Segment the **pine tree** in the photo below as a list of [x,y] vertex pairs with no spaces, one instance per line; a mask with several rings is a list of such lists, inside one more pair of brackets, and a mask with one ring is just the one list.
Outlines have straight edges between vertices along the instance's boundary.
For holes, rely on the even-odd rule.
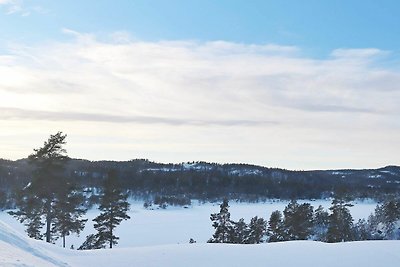
[[245,243],[250,244],[258,244],[263,242],[263,237],[265,236],[266,232],[266,222],[263,218],[259,218],[256,216],[251,219],[251,220],[248,227],[249,229],[247,238]]
[[279,211],[277,210],[273,212],[272,213],[268,222],[267,234],[268,238],[268,242],[275,242],[284,241],[285,239],[283,222],[282,215],[283,214]]
[[34,239],[43,240],[43,235],[40,231],[44,224],[42,221],[42,215],[41,204],[39,199],[31,196],[23,196],[25,197],[20,196],[17,200],[17,205],[21,208],[17,211],[10,211],[9,214],[17,218],[22,223],[27,227],[26,231],[29,237]]
[[59,197],[55,204],[56,215],[55,218],[55,222],[53,226],[52,231],[59,234],[63,240],[63,246],[65,249],[65,237],[73,233],[79,234],[84,228],[86,223],[87,219],[80,218],[86,213],[86,209],[83,207],[84,197],[81,192],[72,187],[73,188],[65,188],[62,193]]
[[348,208],[354,205],[349,203],[343,198],[335,198],[332,202],[332,206],[328,209],[332,212],[329,216],[329,225],[327,233],[327,242],[339,242],[350,241],[354,239],[353,232],[353,219],[350,212]]
[[311,235],[313,227],[313,207],[309,203],[299,204],[294,199],[285,207],[284,212],[284,224],[286,231],[287,239],[292,240],[306,240]]
[[314,224],[314,228],[313,232],[314,236],[313,239],[315,240],[322,241],[326,241],[326,236],[329,224],[329,213],[321,206],[323,205],[319,205],[317,209],[315,210],[314,215],[314,220],[313,218]]
[[27,222],[28,229],[27,230],[29,236],[40,239],[41,237],[40,232],[43,225],[40,221],[44,218],[46,227],[45,234],[46,242],[50,242],[53,240],[51,227],[55,219],[55,211],[54,206],[61,188],[66,187],[66,182],[63,176],[65,165],[69,158],[66,154],[66,150],[62,147],[66,144],[66,136],[62,132],[52,135],[44,144],[40,149],[34,149],[34,153],[28,157],[29,162],[35,167],[32,179],[29,185],[24,188],[20,194],[21,198],[17,202],[19,211],[10,213],[22,222]]
[[219,213],[211,214],[210,219],[213,223],[212,225],[215,229],[215,233],[214,233],[212,238],[208,240],[208,243],[227,243],[231,242],[233,233],[233,225],[231,220],[230,219],[229,207],[228,200],[226,199],[225,198],[220,206],[220,211]]
[[400,238],[400,232],[398,226],[400,219],[400,202],[393,200],[389,200],[382,205],[383,221],[385,234],[387,239],[396,239]]
[[78,249],[79,250],[85,250],[102,249],[106,247],[104,246],[106,246],[104,242],[100,242],[100,241],[97,235],[93,234],[89,234],[91,235],[86,236],[86,240],[84,242]]
[[115,236],[115,228],[124,220],[131,219],[127,214],[130,205],[127,201],[127,194],[123,193],[119,188],[119,187],[115,171],[110,171],[106,180],[104,184],[104,191],[102,196],[100,200],[100,206],[99,208],[101,212],[93,221],[95,222],[94,227],[97,231],[96,237],[97,239],[95,243],[100,247],[104,244],[108,243],[110,248],[117,244],[119,237]]
[[353,230],[353,239],[357,241],[368,240],[372,239],[371,232],[370,232],[368,224],[365,219],[359,219],[357,223],[354,225]]
[[232,238],[229,243],[242,244],[246,243],[248,238],[249,230],[248,226],[245,222],[243,218],[242,218],[237,222],[232,222],[233,226],[232,233]]
[[392,199],[385,202],[380,205],[377,205],[375,209],[375,213],[370,215],[368,219],[368,225],[372,234],[372,239],[384,239],[388,240],[395,239],[400,239],[400,227],[399,229],[400,221],[400,201]]

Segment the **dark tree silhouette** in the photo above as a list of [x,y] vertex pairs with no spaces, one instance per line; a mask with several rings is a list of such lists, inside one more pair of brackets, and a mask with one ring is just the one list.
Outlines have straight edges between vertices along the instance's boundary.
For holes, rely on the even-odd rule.
[[[18,207],[18,211],[10,213],[28,226],[27,231],[30,237],[41,239],[40,230],[45,223],[45,238],[46,242],[52,242],[52,225],[55,221],[56,217],[56,212],[55,207],[62,191],[68,186],[64,174],[65,164],[69,159],[63,146],[66,144],[66,135],[61,132],[59,132],[54,135],[51,135],[41,148],[34,149],[34,153],[28,157],[29,162],[34,166],[34,170],[32,180],[20,193],[20,198],[17,202]],[[44,224],[41,222],[44,217]]]
[[120,190],[117,177],[115,171],[110,171],[104,185],[103,193],[100,199],[100,208],[101,212],[93,221],[95,222],[94,227],[98,232],[96,235],[97,239],[97,244],[104,244],[108,243],[110,248],[117,244],[119,237],[115,236],[115,228],[120,224],[122,220],[126,220],[131,218],[127,214],[130,205],[127,201],[127,195]]
[[219,213],[211,214],[210,219],[213,223],[212,225],[215,229],[215,232],[210,240],[207,241],[210,243],[230,243],[232,239],[233,231],[233,224],[230,218],[228,199],[224,199],[221,205],[220,206],[220,211]]

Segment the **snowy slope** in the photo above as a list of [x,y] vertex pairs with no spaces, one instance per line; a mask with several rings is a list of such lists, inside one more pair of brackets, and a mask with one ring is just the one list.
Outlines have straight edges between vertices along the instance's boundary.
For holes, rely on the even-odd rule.
[[299,267],[322,266],[326,267],[335,266],[360,266],[364,267],[373,266],[398,267],[400,260],[400,241],[373,241],[330,244],[308,241],[297,241],[256,245],[208,244],[182,244],[114,249],[110,250],[80,251],[65,249],[39,241],[31,240],[21,235],[0,221],[0,266],[78,266],[87,267],[116,266],[120,267],[125,266],[151,267],[155,266],[175,267],[234,266],[294,266]]
[[53,253],[48,250],[54,245],[46,244],[40,241],[30,239],[23,236],[7,225],[0,221],[0,266],[69,266],[65,263],[52,257]]

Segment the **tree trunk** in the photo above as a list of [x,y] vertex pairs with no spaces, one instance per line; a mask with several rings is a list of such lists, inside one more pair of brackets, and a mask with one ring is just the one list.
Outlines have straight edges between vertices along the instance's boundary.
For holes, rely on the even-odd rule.
[[46,218],[46,242],[50,243],[51,239],[50,230],[51,232],[51,216],[50,212],[48,212]]
[[51,201],[49,200],[47,200],[46,207],[47,211],[46,218],[46,242],[50,243],[51,241],[51,222],[52,218],[51,207]]
[[112,227],[110,230],[111,234],[110,239],[110,249],[112,249],[113,237]]
[[113,215],[113,211],[111,207],[110,212],[110,226],[109,224],[110,232],[110,249],[112,249],[113,237],[113,226],[111,222],[114,217]]
[[63,248],[65,248],[65,235],[63,234],[62,238],[63,236]]

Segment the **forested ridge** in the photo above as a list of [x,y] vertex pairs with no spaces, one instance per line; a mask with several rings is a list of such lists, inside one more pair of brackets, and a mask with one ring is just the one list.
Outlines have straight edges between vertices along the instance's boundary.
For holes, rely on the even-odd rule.
[[[246,201],[256,201],[268,198],[293,199],[312,199],[332,197],[337,190],[345,191],[355,198],[373,198],[379,200],[388,195],[398,194],[400,190],[400,166],[389,166],[377,169],[351,170],[328,170],[294,171],[276,168],[270,168],[246,164],[221,164],[202,162],[195,162],[176,164],[168,164],[158,163],[143,159],[138,159],[127,161],[91,161],[71,158],[65,166],[65,176],[76,184],[85,189],[86,193],[95,199],[96,193],[111,170],[115,171],[121,185],[132,197],[147,199],[159,195],[170,195],[209,200],[220,199],[224,197]],[[26,159],[14,161],[0,159],[0,205],[4,207],[12,205],[14,195],[30,182],[33,168]]]

